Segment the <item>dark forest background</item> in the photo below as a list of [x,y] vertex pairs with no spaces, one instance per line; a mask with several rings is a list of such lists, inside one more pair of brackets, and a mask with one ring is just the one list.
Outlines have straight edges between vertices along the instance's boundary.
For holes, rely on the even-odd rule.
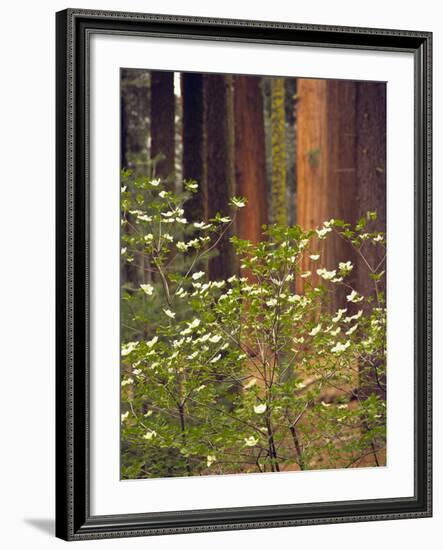
[[[186,205],[186,216],[191,221],[207,218],[218,212],[229,214],[229,198],[235,195],[248,198],[248,208],[238,214],[232,233],[256,243],[261,240],[262,224],[275,223],[314,228],[330,218],[343,219],[354,225],[368,210],[377,211],[379,230],[386,228],[386,85],[382,82],[312,79],[242,75],[229,75],[121,69],[121,167],[131,169],[136,175],[157,176],[167,180],[171,190],[181,191],[183,180],[197,180],[201,191]],[[345,242],[335,238],[334,245],[320,250],[326,266],[332,268],[340,261],[355,260],[354,283],[360,292],[369,293],[368,280],[364,266],[359,280],[359,260]],[[226,234],[209,266],[210,278],[225,278],[238,271],[229,241],[230,234]],[[126,269],[122,279],[138,284],[146,282],[146,272]]]

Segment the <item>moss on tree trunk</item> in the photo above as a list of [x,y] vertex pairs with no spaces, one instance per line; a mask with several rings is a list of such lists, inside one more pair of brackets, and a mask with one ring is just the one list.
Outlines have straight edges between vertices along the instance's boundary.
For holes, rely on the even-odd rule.
[[272,104],[271,111],[272,137],[272,190],[271,194],[272,200],[272,219],[275,224],[287,225],[286,177],[286,155],[285,132],[285,87],[283,78],[274,78],[271,84],[271,100]]

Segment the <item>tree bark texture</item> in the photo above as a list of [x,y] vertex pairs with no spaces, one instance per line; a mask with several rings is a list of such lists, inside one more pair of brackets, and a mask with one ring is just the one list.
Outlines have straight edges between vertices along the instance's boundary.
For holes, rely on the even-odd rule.
[[[385,177],[386,135],[385,84],[380,83],[311,79],[298,79],[297,132],[297,223],[306,229],[320,226],[324,221],[332,218],[342,219],[354,225],[368,210],[375,210],[379,215],[379,226],[383,229],[386,219],[386,182]],[[363,274],[365,266],[348,244],[338,237],[330,236],[326,241],[319,239],[318,244],[322,265],[328,269],[336,269],[339,262],[351,260],[355,266],[350,281],[362,294],[369,290]],[[336,308],[345,304],[344,293],[338,295],[330,307]],[[302,268],[315,272],[316,264],[306,257]]]
[[[149,175],[148,161],[149,109],[150,102],[149,83],[149,72],[136,69],[122,69],[120,75],[121,96],[120,119],[121,128],[120,151],[120,165],[122,169],[131,169],[138,175]],[[135,264],[122,263],[121,271],[122,283],[130,282],[136,286],[141,283],[145,282],[144,259],[143,254],[137,254]],[[123,231],[129,234],[133,231],[129,225],[125,225]],[[129,213],[129,222],[133,223],[132,217]]]
[[[358,188],[358,202],[361,215],[368,211],[377,211],[377,226],[386,230],[387,219],[386,214],[386,87],[383,83],[367,82],[357,82],[356,87],[356,126],[358,130],[356,137],[356,164]],[[373,281],[369,278],[367,268],[360,263],[359,268],[357,285],[361,293],[368,295],[373,291],[374,287]],[[382,261],[384,255],[383,248],[378,246],[366,246],[364,252],[368,263],[374,268]],[[378,285],[379,291],[386,293],[386,277],[383,277]]]
[[206,191],[204,185],[203,175],[204,147],[203,102],[203,75],[198,73],[182,73],[181,85],[183,104],[183,176],[184,180],[194,180],[198,183],[199,187],[198,193],[194,194],[185,204],[185,210],[186,216],[189,221],[200,221],[205,218]]
[[169,71],[151,71],[151,159],[159,158],[155,168],[155,175],[168,181],[172,187],[174,183],[175,141],[175,109],[174,86],[174,73]]
[[149,115],[149,76],[146,71],[131,69],[122,69],[120,82],[121,88],[120,111],[121,136],[120,145],[120,150],[121,168],[130,168],[143,175],[147,175],[147,164],[149,125],[148,123]]
[[[205,74],[204,79],[204,120],[205,130],[204,179],[207,192],[207,210],[208,218],[214,217],[218,211],[222,216],[232,216],[229,200],[234,194],[234,130],[232,88],[232,77],[215,74]],[[218,254],[209,260],[209,278],[215,280],[229,277],[236,272],[235,260],[230,239],[233,230],[227,230],[217,245]]]
[[237,234],[240,238],[256,243],[262,240],[262,225],[268,223],[266,174],[265,155],[265,144],[262,91],[259,77],[241,75],[235,77],[234,96],[235,128],[235,172],[236,186],[235,195],[247,198],[247,203],[246,207],[238,211],[236,227]]

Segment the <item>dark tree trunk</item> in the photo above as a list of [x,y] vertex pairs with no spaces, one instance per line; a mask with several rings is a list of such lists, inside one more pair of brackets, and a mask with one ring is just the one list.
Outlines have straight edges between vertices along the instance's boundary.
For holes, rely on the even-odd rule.
[[[204,109],[205,131],[205,187],[207,191],[207,208],[208,218],[212,217],[218,212],[224,216],[232,216],[229,200],[234,195],[234,179],[233,158],[234,152],[232,78],[216,74],[206,74],[204,78]],[[209,275],[211,279],[222,279],[230,276],[236,271],[235,262],[232,246],[229,241],[232,231],[228,230],[217,245],[218,254],[209,260]]]
[[186,216],[189,221],[198,221],[204,219],[205,215],[205,191],[203,177],[204,134],[203,117],[203,75],[198,73],[182,73],[181,83],[183,106],[183,180],[195,180],[199,186],[199,191],[188,200],[185,206]]
[[128,118],[125,107],[125,100],[123,91],[121,89],[120,102],[120,165],[121,169],[125,169],[128,165],[127,150],[128,152]]
[[255,243],[260,241],[262,237],[262,225],[268,223],[264,129],[262,92],[260,84],[260,77],[248,76],[235,76],[234,95],[235,129],[236,140],[235,155],[236,195],[247,198],[247,206],[238,212],[236,230],[239,237]]
[[175,111],[174,88],[174,73],[167,71],[151,71],[151,159],[159,158],[155,171],[156,176],[166,179],[173,185],[174,181],[175,139]]
[[120,143],[120,150],[121,168],[130,168],[134,170],[139,174],[147,174],[147,162],[149,126],[148,124],[149,106],[149,74],[147,71],[132,69],[122,69],[120,74],[121,78],[120,115],[121,132]]
[[[122,69],[120,75],[121,94],[120,99],[120,122],[121,126],[120,147],[120,165],[122,169],[132,169],[136,175],[145,175],[149,174],[148,165],[149,105],[149,71],[135,69]],[[144,262],[142,254],[137,254],[137,261],[132,264],[124,263],[121,270],[122,278],[122,283],[131,283],[135,286],[145,281]],[[129,234],[133,231],[126,224],[123,230]],[[132,224],[132,217],[129,213],[128,218]]]
[[[386,87],[384,83],[360,82],[356,84],[356,126],[358,130],[356,137],[356,162],[358,189],[358,201],[360,216],[369,211],[377,211],[377,227],[386,228]],[[368,276],[367,270],[363,265],[359,265],[360,269],[358,274],[358,289],[364,294],[369,295],[374,289],[374,283]],[[384,253],[382,247],[371,246],[365,248],[365,256],[368,262],[372,267],[376,267],[383,259]],[[385,293],[385,276],[378,285],[380,292]]]
[[[358,202],[361,216],[368,211],[377,211],[377,227],[386,231],[386,87],[385,83],[359,82],[356,86],[356,126],[358,130],[356,138],[356,159],[358,190]],[[359,393],[362,399],[374,392],[382,398],[386,397],[386,383],[384,363],[384,359],[380,358],[360,370]],[[377,284],[370,278],[367,266],[360,262],[357,267],[357,280],[356,287],[364,296],[372,295],[374,299],[379,300],[382,307],[386,304],[386,273]],[[364,252],[366,260],[373,269],[381,265],[386,271],[385,250],[383,246],[365,246]]]

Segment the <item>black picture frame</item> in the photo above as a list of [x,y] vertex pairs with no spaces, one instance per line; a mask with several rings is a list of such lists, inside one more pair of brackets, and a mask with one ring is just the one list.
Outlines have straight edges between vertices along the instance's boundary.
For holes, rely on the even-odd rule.
[[[56,13],[56,137],[56,255],[56,437],[56,536],[66,540],[71,540],[259,528],[428,517],[432,515],[431,410],[431,332],[432,325],[431,279],[431,153],[432,33],[425,32],[202,18],[194,17],[69,9]],[[414,400],[415,420],[415,492],[414,497],[202,510],[92,516],[90,512],[89,427],[89,247],[88,223],[89,163],[89,41],[93,33],[183,37],[195,40],[201,39],[388,51],[414,53],[415,107],[415,310],[414,314],[415,384]]]

